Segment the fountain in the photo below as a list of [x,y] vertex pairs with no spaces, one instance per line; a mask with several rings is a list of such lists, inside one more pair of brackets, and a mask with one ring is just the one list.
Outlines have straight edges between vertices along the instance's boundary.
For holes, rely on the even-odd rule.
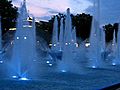
[[[76,37],[75,34],[77,32],[73,31],[75,33],[72,33],[72,23],[70,14],[70,10],[68,7],[67,11],[67,15],[65,21],[65,28],[64,37],[64,41],[62,55],[62,60],[58,62],[58,70],[60,70],[62,72],[68,72],[66,71],[74,72],[75,70],[79,70],[74,68],[78,68],[75,61],[74,62],[74,57],[73,50],[75,46],[75,43],[73,43],[76,38],[75,37]],[[73,38],[74,37],[74,40]]]
[[76,44],[77,43],[76,36],[76,31],[75,26],[72,32],[72,36],[73,40],[72,41]]
[[68,7],[67,12],[67,14],[65,22],[65,26],[64,39],[64,43],[67,45],[71,43],[72,39],[72,23],[70,13],[70,9]]
[[103,62],[102,64],[101,55],[101,47],[99,43],[100,43],[100,36],[101,38],[99,25],[100,24],[99,17],[100,10],[99,12],[100,6],[99,8],[100,1],[99,0],[95,0],[94,3],[94,7],[95,9],[92,21],[91,33],[90,36],[90,41],[89,56],[89,67],[96,68],[102,66]]
[[63,44],[64,36],[64,32],[63,21],[63,17],[60,22],[60,28],[59,41],[60,51],[63,51],[63,46],[64,42]]
[[[62,46],[61,48],[62,42],[61,44],[62,40],[59,44],[58,33],[58,23],[57,16],[55,16],[53,28],[52,39],[52,46],[50,51],[49,52],[50,55],[48,56],[51,56],[53,58],[52,61],[54,59],[55,62],[57,59],[61,59],[62,50],[61,52]],[[60,37],[61,40],[63,37]],[[62,34],[62,32],[59,33]]]
[[100,32],[101,36],[101,39],[100,37],[101,40],[100,39],[101,48],[101,55],[102,57],[101,58],[104,62],[106,58],[106,45],[105,32],[102,28],[100,28],[101,34]]
[[53,52],[57,52],[55,51],[58,50],[58,22],[57,17],[55,17],[54,22],[53,28],[52,41],[52,45],[51,49]]
[[112,62],[112,66],[113,64],[115,66],[117,62],[116,61],[117,58],[116,57],[117,52],[116,54],[117,49],[117,45],[116,47],[117,43],[116,42],[115,31],[114,31],[113,35],[112,48],[112,56],[114,57]]
[[18,18],[17,23],[17,29],[15,34],[15,38],[13,48],[13,50],[11,62],[11,67],[14,72],[13,74],[12,72],[13,76],[16,76],[22,79],[23,77],[24,79],[27,78],[29,76],[28,73],[33,72],[33,64],[34,64],[33,62],[36,56],[36,46],[35,48],[36,44],[35,46],[36,41],[35,30],[35,20],[34,16],[32,19],[29,19],[28,15],[29,17],[26,7],[26,1],[24,0],[23,4],[22,4],[20,9]]
[[105,52],[106,46],[105,35],[105,31],[102,29],[100,29],[101,33],[101,41],[100,39],[101,43],[101,52]]
[[[14,37],[13,41],[12,38],[8,39],[10,42],[7,41],[9,48],[5,48],[5,56],[4,57],[8,56],[7,59],[1,58],[0,63],[1,68],[0,69],[0,77],[1,81],[2,89],[12,89],[14,88],[19,89],[23,89],[27,87],[28,90],[32,89],[41,90],[47,89],[45,90],[64,89],[68,90],[71,89],[83,89],[85,90],[89,88],[92,90],[97,89],[103,88],[105,86],[111,85],[114,83],[119,82],[119,67],[113,67],[120,63],[119,59],[120,57],[120,30],[118,32],[117,43],[116,40],[115,33],[114,31],[114,35],[112,43],[112,47],[107,51],[107,47],[105,40],[105,32],[99,26],[100,21],[99,18],[99,0],[96,0],[95,5],[94,4],[96,10],[92,21],[92,25],[91,29],[90,38],[89,42],[87,41],[80,42],[79,47],[77,43],[79,38],[76,37],[76,29],[77,27],[72,28],[72,22],[69,7],[67,10],[67,14],[65,18],[65,26],[64,23],[63,24],[64,20],[63,17],[60,22],[60,33],[58,33],[59,28],[58,27],[58,22],[57,17],[55,17],[54,22],[53,31],[52,42],[52,46],[50,49],[49,47],[42,37],[37,38],[37,43],[36,41],[35,22],[35,18],[30,16],[27,11],[26,5],[26,1],[24,0],[24,2],[21,6],[19,13],[17,24],[17,30]],[[0,51],[4,50],[3,48],[2,50],[1,40],[1,36],[0,39]],[[1,80],[5,77],[7,77],[10,76],[10,78],[6,80]],[[0,22],[0,37],[1,35],[1,20]],[[88,63],[90,68],[86,67],[86,63],[87,65]],[[105,53],[109,53],[110,51],[110,56]],[[98,83],[94,83],[95,81],[99,81]],[[108,65],[109,63],[113,65],[113,66]],[[58,58],[58,56],[59,55],[62,57]],[[87,58],[86,54],[87,52],[88,56]],[[29,80],[26,84],[26,80]],[[109,83],[108,85],[108,81],[112,81]],[[97,68],[95,69],[90,69],[92,68]],[[84,87],[82,86],[87,86],[88,87]],[[3,60],[5,60],[4,64]],[[13,82],[11,85],[11,81]],[[98,69],[101,68],[102,66],[102,69]],[[15,85],[15,87],[12,86]],[[104,66],[106,65],[107,67]],[[7,75],[9,76],[4,76]],[[20,81],[23,80],[25,81]],[[92,81],[93,83],[90,82]],[[120,25],[119,28],[120,29]]]
[[120,24],[119,24],[117,36],[117,43],[116,45],[115,32],[114,33],[113,43],[112,44],[114,52],[115,57],[112,62],[112,65],[115,65],[113,66],[118,65],[120,64]]
[[75,47],[78,47],[76,36],[76,28],[74,26],[74,29],[72,31],[72,44],[75,44],[73,46],[74,50],[75,52],[77,48]]

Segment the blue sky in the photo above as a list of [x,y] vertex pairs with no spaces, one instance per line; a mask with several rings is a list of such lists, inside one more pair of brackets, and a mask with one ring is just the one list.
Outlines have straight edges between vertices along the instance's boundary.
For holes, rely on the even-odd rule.
[[[66,13],[65,12],[67,8],[71,8],[71,13],[75,14],[85,12],[85,13],[89,13],[92,14],[93,4],[93,0],[27,0],[27,8],[29,9],[30,13],[31,13],[37,18],[41,20],[48,20],[51,16],[56,14],[60,12],[62,13]],[[101,16],[100,14],[101,18],[101,24],[111,23],[118,22],[120,21],[120,0],[100,0],[101,4]],[[13,0],[13,4],[17,6],[19,6],[22,1],[23,0]]]

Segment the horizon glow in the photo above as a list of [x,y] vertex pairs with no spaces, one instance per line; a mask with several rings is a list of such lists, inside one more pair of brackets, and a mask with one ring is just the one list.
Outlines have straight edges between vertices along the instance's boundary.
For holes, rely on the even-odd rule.
[[[31,0],[26,0],[27,2],[27,8],[29,11],[29,13],[34,15],[37,21],[46,21],[50,20],[52,16],[58,14],[58,13],[62,13],[64,14],[66,13],[66,9],[69,8],[71,9],[71,13],[75,15],[76,14],[86,13],[89,14],[93,14],[93,1],[95,0],[63,0],[65,1],[57,0],[33,0],[35,1]],[[112,1],[114,0],[100,0],[100,21],[101,25],[107,24],[110,23],[118,23],[120,19],[120,15],[119,17],[120,12],[119,7],[120,9],[120,4],[119,6],[120,0]],[[18,7],[20,6],[21,2],[23,2],[23,0],[12,0],[14,5]],[[112,6],[114,7],[111,7]]]
[[[34,16],[40,20],[49,20],[51,16],[55,15],[59,13],[65,13],[67,8],[70,8],[71,9],[71,13],[74,14],[78,14],[86,12],[86,10],[90,7],[94,5],[88,0],[66,0],[61,2],[61,0],[33,0],[35,1],[26,0],[27,4],[27,9],[30,11],[28,12],[34,15]],[[23,2],[23,0],[13,0],[13,4],[18,7],[20,6],[21,2]]]

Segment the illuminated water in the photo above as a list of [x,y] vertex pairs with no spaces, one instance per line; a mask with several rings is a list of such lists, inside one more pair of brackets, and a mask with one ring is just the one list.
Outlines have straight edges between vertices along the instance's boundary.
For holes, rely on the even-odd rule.
[[53,51],[57,51],[59,49],[58,46],[59,48],[58,43],[58,21],[56,16],[55,18],[53,27],[52,40],[52,45],[51,50]]
[[100,15],[100,8],[99,4],[100,6],[100,2],[101,1],[98,0],[94,1],[94,13],[92,21],[92,24],[90,37],[90,41],[89,56],[89,62],[88,66],[94,68],[101,67],[103,64],[101,54],[101,45],[100,44],[101,40],[100,37],[101,39],[100,31],[101,33],[100,28],[100,21],[99,17],[100,19],[99,13]]
[[60,22],[60,28],[59,41],[60,48],[61,52],[63,49],[64,41],[63,43],[64,39],[64,30],[63,21],[63,17]]
[[[58,33],[58,29],[57,25],[58,25],[57,17],[55,18],[54,25],[52,43],[53,44],[52,48],[49,48],[43,39],[43,38],[39,37],[36,41],[35,28],[35,19],[32,15],[31,20],[28,18],[28,14],[25,3],[21,6],[20,12],[17,23],[17,31],[16,31],[14,39],[5,46],[4,47],[5,50],[3,54],[2,60],[0,60],[0,66],[1,66],[0,70],[1,74],[0,75],[0,79],[4,78],[4,77],[8,79],[8,78],[12,80],[10,80],[1,81],[0,87],[8,88],[12,88],[14,90],[13,88],[31,89],[47,89],[56,90],[56,88],[59,90],[66,89],[70,90],[69,89],[73,90],[74,89],[79,90],[83,89],[85,90],[89,88],[92,90],[101,88],[107,85],[109,85],[120,82],[119,81],[119,64],[117,67],[116,62],[118,65],[119,57],[119,37],[120,32],[118,32],[118,41],[116,44],[115,39],[115,34],[114,32],[114,37],[112,45],[112,51],[109,56],[110,56],[110,61],[107,57],[109,63],[103,63],[106,58],[102,59],[101,54],[105,52],[106,50],[105,35],[104,31],[100,31],[98,17],[97,19],[97,15],[93,16],[91,35],[90,36],[90,43],[86,43],[85,41],[81,42],[79,46],[77,43],[76,32],[75,28],[72,28],[72,23],[70,13],[70,9],[67,9],[67,13],[65,21],[65,29],[63,26],[63,19],[61,19],[60,35],[59,36]],[[104,64],[108,65],[108,67],[104,67]],[[57,51],[61,51],[58,53],[59,52],[54,52],[54,50]],[[11,81],[15,84],[13,85],[10,81]],[[97,84],[96,81],[100,81]],[[114,59],[111,57],[114,56]],[[88,68],[89,65],[91,68]],[[111,66],[111,62],[112,60],[112,64]],[[1,85],[6,84],[3,86]]]
[[58,62],[58,70],[62,72],[66,72],[68,71],[72,72],[70,71],[75,72],[73,71],[78,72],[76,71],[78,68],[78,66],[76,62],[74,61],[75,55],[74,53],[76,52],[74,51],[76,47],[76,33],[75,28],[73,31],[72,28],[72,23],[70,14],[70,10],[68,7],[67,12],[66,18],[65,21],[65,25],[64,38],[63,49],[62,53],[62,57],[61,61]]
[[19,12],[18,20],[17,25],[17,30],[15,34],[14,41],[13,49],[12,53],[11,64],[10,69],[11,67],[12,74],[18,76],[22,78],[23,77],[25,78],[29,76],[28,73],[32,72],[34,69],[33,64],[35,63],[33,62],[36,58],[36,42],[35,27],[35,19],[36,18],[32,17],[32,20],[28,20],[29,16],[28,18],[29,15],[26,8],[26,4],[25,0],[23,4],[22,4],[20,9]]
[[117,36],[117,44],[114,42],[116,42],[115,39],[116,41],[115,36],[115,31],[114,33],[114,37],[113,42],[114,40],[113,46],[114,48],[115,58],[112,63],[112,64],[116,65],[120,65],[120,23],[119,26]]

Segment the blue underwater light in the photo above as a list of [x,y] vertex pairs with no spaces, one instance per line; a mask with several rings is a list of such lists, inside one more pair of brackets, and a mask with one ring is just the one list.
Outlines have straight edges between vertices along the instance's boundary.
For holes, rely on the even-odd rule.
[[30,80],[29,79],[25,77],[21,77],[21,78],[18,79],[24,81]]
[[92,66],[92,68],[96,68],[96,66]]
[[14,79],[20,80],[24,81],[29,80],[29,79],[25,77],[15,76],[15,75],[11,77]]
[[61,70],[61,72],[66,73],[64,72],[68,72],[65,70]]

